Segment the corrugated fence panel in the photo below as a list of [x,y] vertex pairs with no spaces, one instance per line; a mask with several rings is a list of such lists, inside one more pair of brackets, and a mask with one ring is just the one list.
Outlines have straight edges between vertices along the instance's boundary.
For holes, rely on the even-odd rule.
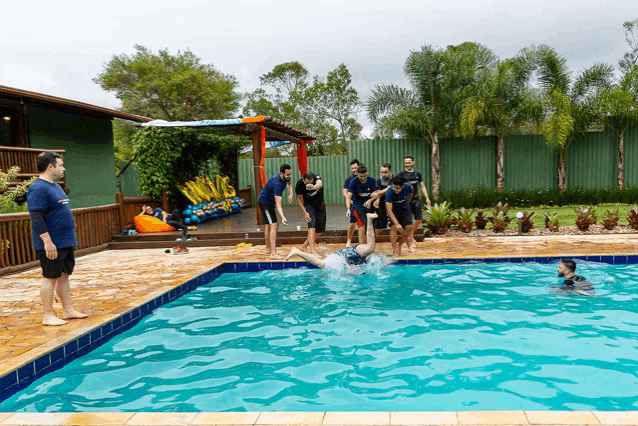
[[[625,185],[627,186],[634,185],[632,186],[638,185],[638,125],[634,125],[625,131],[624,136],[624,146],[625,160],[624,164],[625,176]],[[615,175],[617,175],[617,152],[615,155],[615,165],[616,163]],[[618,137],[614,132],[614,138]]]
[[496,180],[495,137],[478,137],[473,139],[462,139],[442,140],[440,149],[441,157],[441,181],[442,191],[451,191],[465,189],[474,189],[479,187],[494,188]]
[[604,132],[588,132],[581,138],[576,139],[568,148],[566,160],[567,180],[567,188],[570,189],[579,187],[593,189],[609,188],[617,186],[617,152],[618,146],[617,139],[612,129]]
[[506,137],[504,142],[505,148],[504,164],[505,190],[535,189],[544,190],[554,188],[557,183],[558,155],[549,150],[543,135],[517,135]]
[[393,140],[363,140],[349,141],[347,145],[348,156],[347,163],[356,158],[367,166],[369,170],[369,174],[376,178],[380,175],[380,168],[382,163],[390,163],[392,167],[392,172],[396,174],[404,169],[403,162],[405,155],[413,155],[415,162],[415,168],[420,171],[427,189],[431,193],[430,152],[430,146],[427,140],[423,139],[395,139]]

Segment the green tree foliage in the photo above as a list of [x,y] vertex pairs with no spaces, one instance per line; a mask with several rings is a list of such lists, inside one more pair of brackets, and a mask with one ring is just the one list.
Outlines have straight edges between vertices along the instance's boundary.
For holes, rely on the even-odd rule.
[[117,98],[121,100],[124,111],[157,119],[174,120],[193,120],[227,118],[234,115],[239,106],[240,94],[236,92],[238,83],[233,76],[221,73],[210,64],[202,64],[197,56],[188,50],[172,55],[166,50],[161,50],[156,54],[143,46],[135,45],[136,54],[130,55],[115,55],[104,67],[103,71],[93,80],[105,90],[115,92]]
[[625,37],[630,49],[630,51],[624,54],[623,59],[619,60],[619,66],[624,74],[630,73],[638,64],[638,18],[632,21],[628,21],[623,24],[625,31]]
[[33,177],[28,181],[10,188],[9,185],[10,181],[16,178],[21,168],[14,166],[5,173],[0,170],[0,189],[5,191],[0,196],[0,213],[6,213],[10,211],[16,199],[24,195],[27,191],[30,185],[34,182],[37,177]]
[[[352,78],[346,66],[342,64],[328,74],[326,79],[316,76],[311,80],[309,71],[299,62],[290,62],[276,65],[273,70],[260,78],[261,87],[253,92],[246,95],[246,104],[242,113],[248,116],[271,116],[286,122],[292,126],[306,132],[314,134],[317,138],[312,145],[308,146],[309,155],[340,155],[345,153],[346,141],[360,137],[362,126],[356,121],[360,105],[357,92],[352,86]],[[279,155],[288,155],[290,147],[280,149]]]
[[231,177],[231,182],[235,177],[232,169],[236,154],[242,146],[247,144],[246,139],[238,136],[225,135],[215,130],[204,129],[180,128],[146,128],[135,134],[136,160],[140,176],[139,185],[142,195],[159,198],[163,189],[167,189],[170,196],[177,193],[176,185],[190,180],[199,175],[209,167],[210,158],[216,159],[218,164],[221,168],[220,172]]

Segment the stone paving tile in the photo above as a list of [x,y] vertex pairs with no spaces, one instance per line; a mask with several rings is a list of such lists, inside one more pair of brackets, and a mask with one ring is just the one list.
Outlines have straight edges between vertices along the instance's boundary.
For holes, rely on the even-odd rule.
[[529,423],[523,411],[469,411],[465,412],[457,412],[459,423],[463,425],[497,425],[501,424],[518,425],[525,425]]
[[390,421],[390,425],[455,425],[459,424],[456,412],[391,412]]
[[321,412],[262,412],[257,420],[256,425],[288,425],[297,424],[310,425],[308,424],[318,425],[322,424],[325,413]]
[[326,412],[324,418],[323,425],[390,425],[390,412]]
[[257,420],[260,414],[259,412],[220,412],[218,413],[201,413],[197,414],[190,424],[195,425],[242,425],[246,424],[253,425]]
[[530,424],[593,424],[597,425],[601,423],[592,412],[588,411],[525,411],[525,414]]
[[125,423],[128,425],[142,425],[146,426],[161,425],[189,425],[195,417],[197,413],[163,413],[137,412]]
[[[91,315],[88,319],[71,321],[62,327],[45,327],[40,324],[42,311],[39,294],[41,282],[41,270],[36,268],[0,278],[0,347],[0,376],[52,350],[63,343],[73,339],[174,287],[224,262],[267,262],[271,260],[265,255],[264,245],[245,249],[222,247],[191,248],[188,255],[165,254],[163,249],[139,249],[106,251],[78,258],[71,282],[75,307]],[[523,257],[528,256],[634,254],[638,252],[638,235],[628,234],[609,235],[583,235],[548,237],[544,236],[427,239],[417,247],[417,252],[405,258]],[[391,248],[389,242],[377,245],[376,253],[390,256]],[[343,246],[320,244],[317,249],[324,254],[333,252]],[[53,305],[57,313],[62,311],[57,300]],[[283,246],[279,253],[286,253],[291,246]]]
[[63,425],[86,425],[99,426],[114,425],[112,426],[123,425],[136,413],[131,412],[115,413],[100,412],[98,413],[73,413]]
[[630,424],[634,425],[638,424],[638,411],[593,411],[593,416],[594,414],[601,424],[612,425],[628,425]]
[[7,425],[62,425],[71,415],[71,413],[30,413],[23,412],[19,413],[15,413],[5,420],[0,424]]

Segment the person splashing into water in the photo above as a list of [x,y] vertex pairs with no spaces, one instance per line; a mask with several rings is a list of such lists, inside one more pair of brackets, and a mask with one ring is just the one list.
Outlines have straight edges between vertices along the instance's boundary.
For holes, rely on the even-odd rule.
[[365,244],[357,244],[338,251],[335,255],[330,255],[325,260],[316,255],[302,251],[295,247],[292,248],[285,260],[288,260],[294,256],[298,256],[310,263],[320,268],[325,268],[328,259],[335,256],[340,256],[344,258],[347,265],[361,265],[365,264],[367,259],[375,250],[375,234],[372,220],[378,217],[376,213],[367,213],[366,215],[368,224],[366,232],[367,240]]

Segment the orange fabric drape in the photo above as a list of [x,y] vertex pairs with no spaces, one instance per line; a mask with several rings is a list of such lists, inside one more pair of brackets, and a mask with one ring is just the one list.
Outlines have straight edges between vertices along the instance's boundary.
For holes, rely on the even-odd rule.
[[262,188],[266,185],[266,176],[264,168],[265,154],[266,135],[264,126],[260,126],[261,133],[260,138],[261,150],[260,169]]

